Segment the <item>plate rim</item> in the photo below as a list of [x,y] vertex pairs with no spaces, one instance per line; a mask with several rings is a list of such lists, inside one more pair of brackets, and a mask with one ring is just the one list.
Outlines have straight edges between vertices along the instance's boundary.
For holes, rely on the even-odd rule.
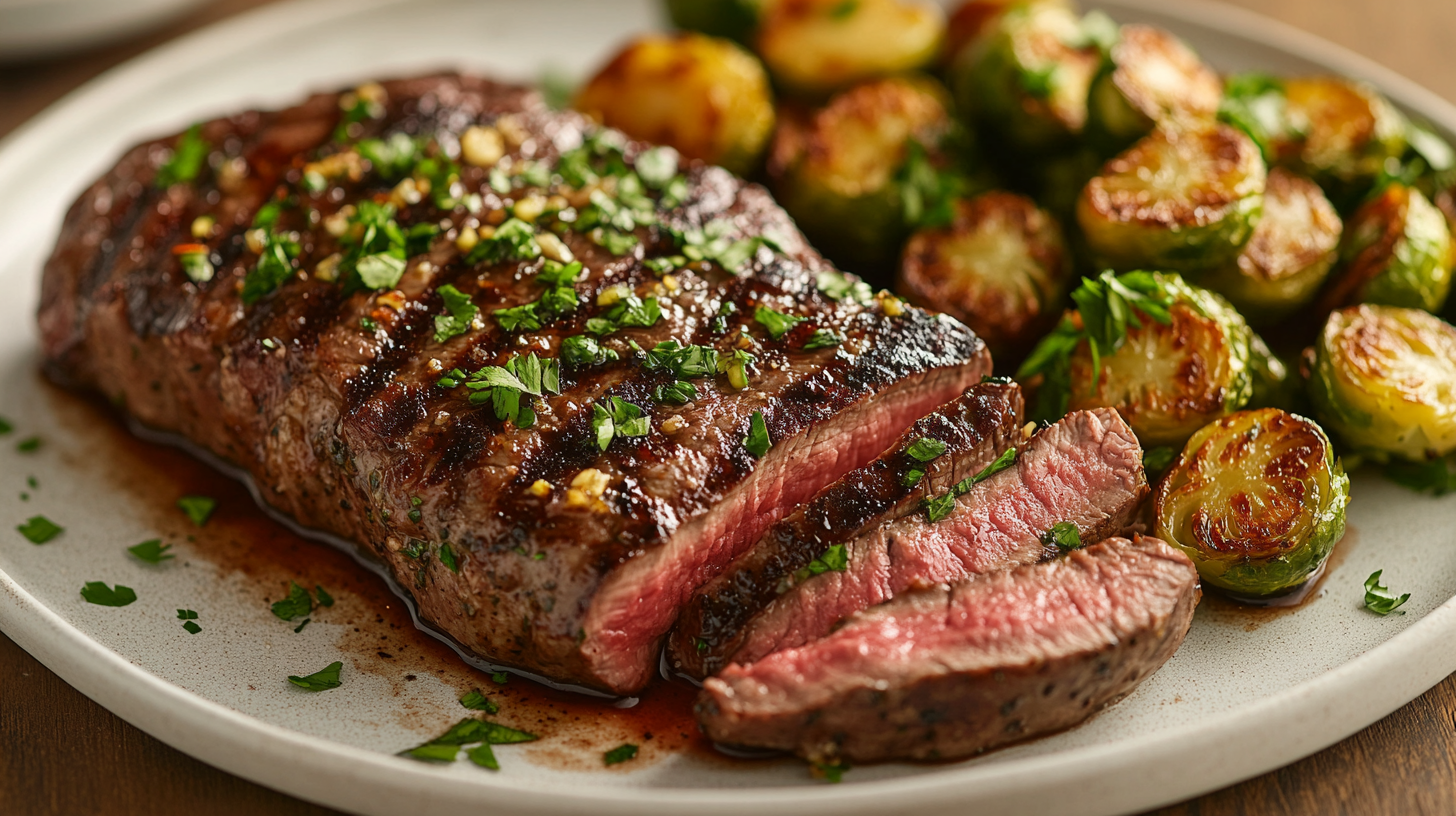
[[[1049,801],[1041,812],[1109,814],[1179,801],[1296,761],[1370,725],[1456,671],[1456,653],[1439,647],[1456,633],[1456,597],[1450,598],[1406,630],[1332,670],[1210,722],[1149,737],[1133,737],[1061,752],[901,778],[822,787],[652,788],[582,785],[569,790],[542,790],[504,776],[458,777],[441,769],[299,733],[237,712],[149,673],[79,631],[0,570],[0,629],[73,687],[145,732],[215,767],[307,800],[368,813],[479,803],[483,796],[510,812],[559,813],[588,806],[603,814],[675,813],[690,807],[703,814],[738,813],[749,806],[799,814],[882,813],[887,802],[939,812],[975,802],[987,813],[1024,811],[1018,801],[1031,783]],[[297,28],[409,0],[295,0],[257,9],[213,24],[118,65],[66,95],[0,141],[0,180],[19,172],[38,153],[51,147],[52,134],[66,132],[113,94],[124,99],[192,61],[241,50],[280,27]],[[1394,71],[1317,36],[1244,9],[1198,0],[1104,0],[1087,5],[1173,20],[1286,53],[1373,84],[1404,109],[1456,133],[1456,106]],[[1278,748],[1246,741],[1252,725],[1298,735]],[[1237,741],[1244,750],[1211,765],[1197,747]],[[1202,773],[1192,781],[1172,773],[1197,758]],[[1391,679],[1387,665],[1421,666]],[[1325,716],[1338,705],[1342,718]],[[1339,694],[1354,687],[1363,694]]]

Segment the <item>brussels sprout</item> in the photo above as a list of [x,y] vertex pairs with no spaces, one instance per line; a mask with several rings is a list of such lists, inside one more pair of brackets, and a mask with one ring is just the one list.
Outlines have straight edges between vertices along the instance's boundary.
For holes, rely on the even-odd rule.
[[757,50],[775,78],[784,88],[809,95],[822,95],[864,80],[919,69],[932,63],[938,56],[945,32],[945,15],[938,4],[905,0],[779,0],[765,7],[757,36]]
[[1108,59],[1092,85],[1089,98],[1088,132],[1093,139],[1112,149],[1119,149],[1148,134],[1156,124],[1173,119],[1210,119],[1218,112],[1224,84],[1217,74],[1180,40],[1168,32],[1147,25],[1126,25],[1121,28],[1119,39],[1110,50]]
[[1098,263],[1117,269],[1150,268],[1196,271],[1215,269],[1234,262],[1262,214],[1266,169],[1258,148],[1244,132],[1223,124],[1209,123],[1185,129],[1161,126],[1110,162],[1084,188],[1077,202],[1076,217],[1090,252]]
[[903,252],[897,290],[915,304],[952,314],[975,330],[996,356],[1025,351],[1036,338],[1048,331],[1057,318],[1058,304],[1066,294],[1072,275],[1071,261],[1056,220],[1025,197],[1005,192],[990,192],[973,199],[957,201],[951,225],[915,232]]
[[1329,439],[1316,423],[1294,414],[1271,408],[1240,412],[1213,422],[1195,433],[1158,487],[1154,505],[1158,536],[1183,550],[1194,562],[1203,581],[1236,596],[1253,599],[1288,594],[1316,576],[1344,532],[1349,480],[1333,453]]
[[674,35],[648,35],[628,45],[579,91],[574,106],[593,118],[636,139],[672,146],[686,157],[714,163],[740,174],[749,173],[756,165],[773,131],[775,114],[768,80],[756,58],[731,42],[690,33]]
[[1392,182],[1358,209],[1348,220],[1339,252],[1339,265],[1320,298],[1322,312],[1361,301],[1365,302],[1438,311],[1447,299],[1451,282],[1452,238],[1445,216],[1416,189]]
[[1288,317],[1315,298],[1335,262],[1343,223],[1317,184],[1279,167],[1269,172],[1263,205],[1263,216],[1236,261],[1199,279],[1200,283],[1227,297],[1253,325],[1267,325]]
[[1362,304],[1330,314],[1315,347],[1309,385],[1311,401],[1320,420],[1352,448],[1375,459],[1400,458],[1419,462],[1456,451],[1456,328],[1421,310]]
[[1037,419],[1055,419],[1068,410],[1115,407],[1134,430],[1145,447],[1182,445],[1194,431],[1211,421],[1244,407],[1251,397],[1253,384],[1250,364],[1252,333],[1240,315],[1221,297],[1183,281],[1177,274],[1138,271],[1115,276],[1104,272],[1097,280],[1085,280],[1071,296],[1077,307],[1033,350],[1016,374],[1022,380],[1041,374],[1034,414]]
[[1086,124],[1088,91],[1102,56],[1076,15],[1064,4],[1042,2],[1011,6],[982,41],[962,52],[949,73],[957,102],[990,132],[998,135],[1008,148],[1021,152],[1037,152],[1070,144]]
[[728,38],[746,44],[750,43],[764,8],[770,0],[666,0],[666,8],[672,24],[680,29],[698,32],[712,36]]
[[833,97],[825,107],[817,110],[786,109],[774,138],[767,169],[775,195],[817,247],[850,271],[866,272],[891,266],[908,231],[901,173],[909,160],[926,160],[926,148],[934,149],[951,127],[944,90],[934,81],[924,77],[900,77],[860,84]]
[[1272,136],[1271,149],[1277,162],[1312,177],[1330,190],[1335,198],[1342,199],[1368,188],[1384,169],[1388,159],[1398,159],[1407,148],[1405,118],[1384,97],[1367,85],[1336,77],[1310,77],[1284,80],[1283,87],[1286,104],[1286,126]]

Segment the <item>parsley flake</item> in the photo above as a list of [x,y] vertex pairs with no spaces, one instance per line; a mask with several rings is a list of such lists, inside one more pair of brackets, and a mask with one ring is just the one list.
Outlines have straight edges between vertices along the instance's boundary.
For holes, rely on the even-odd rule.
[[306,616],[313,608],[313,601],[307,590],[302,587],[295,582],[290,581],[289,596],[271,605],[272,614],[285,621],[291,621],[296,618]]
[[14,431],[14,426],[12,422],[0,416],[0,435],[6,435]]
[[498,713],[499,706],[481,693],[479,689],[474,689],[460,698],[459,702],[465,709],[483,711],[490,714]]
[[718,371],[719,353],[711,347],[700,345],[683,345],[674,340],[670,340],[657,344],[651,351],[646,351],[642,366],[646,371],[666,373],[681,380],[702,378],[712,376]]
[[1379,583],[1383,570],[1377,570],[1364,582],[1365,592],[1364,607],[1379,616],[1387,616],[1406,603],[1411,596],[1408,592],[1398,597],[1389,591],[1388,587],[1384,586]]
[[483,743],[467,750],[467,757],[475,765],[491,770],[499,770],[500,766],[495,756],[490,743]]
[[761,411],[755,411],[750,418],[748,434],[743,441],[745,449],[756,458],[762,458],[772,446],[772,444],[763,415]]
[[841,763],[816,763],[810,763],[810,772],[812,776],[828,783],[835,784],[841,783],[845,772],[850,769],[848,765]]
[[499,685],[503,685],[507,683],[509,679],[509,674],[502,671],[492,673],[491,677],[492,681]]
[[177,505],[192,522],[198,527],[204,527],[216,507],[216,500],[210,497],[195,496],[185,496],[178,499]]
[[[467,376],[463,382],[471,392],[468,399],[472,405],[491,404],[498,419],[510,421],[519,428],[528,428],[535,424],[535,413],[523,396],[540,397],[547,393],[560,394],[560,363],[553,359],[541,359],[533,353],[514,357],[503,366],[487,366]],[[442,387],[454,387],[458,382],[453,372],[439,382]]]
[[802,348],[806,350],[812,350],[839,347],[844,341],[844,336],[836,331],[821,328],[815,330]]
[[128,587],[118,584],[113,589],[102,582],[92,581],[85,584],[80,592],[83,598],[91,604],[113,607],[121,607],[129,605],[137,600],[136,592]]
[[196,621],[190,620],[183,623],[183,629],[190,634],[199,634],[202,630],[200,626]]
[[535,238],[536,229],[532,224],[516,218],[510,218],[494,229],[494,234],[479,241],[466,257],[466,261],[471,264],[488,263],[492,264],[505,262],[533,260],[541,256],[542,252],[540,245]]
[[176,609],[178,620],[194,620],[198,619],[198,614],[196,611],[188,609]]
[[18,525],[16,529],[30,542],[37,545],[44,544],[52,540],[64,532],[64,528],[57,525],[44,516],[37,515],[30,518],[24,524]]
[[1010,467],[1015,463],[1018,455],[1018,449],[1013,447],[1008,449],[980,472],[959,482],[942,496],[924,501],[928,521],[934,523],[950,515],[954,508],[956,499],[967,492],[977,484]]
[[479,309],[472,301],[470,297],[452,285],[446,284],[438,288],[448,314],[434,317],[434,338],[436,343],[443,343],[451,338],[464,334],[470,329],[473,321],[479,313]]
[[594,438],[599,449],[605,451],[615,438],[640,437],[648,435],[651,428],[650,419],[643,415],[641,408],[616,396],[611,396],[604,406],[603,402],[594,403],[591,424]]
[[16,451],[23,453],[32,453],[38,451],[42,444],[42,439],[37,436],[32,436],[20,441],[16,445]]
[[795,572],[795,580],[802,581],[812,576],[822,574],[826,572],[842,572],[847,569],[848,561],[848,554],[845,544],[836,544],[829,547],[819,556],[811,561],[804,567]]
[[324,589],[321,585],[316,585],[315,592],[317,599],[318,605],[324,607],[332,607],[335,602],[334,598],[328,593]]
[[772,339],[779,340],[797,325],[804,322],[806,318],[777,311],[761,305],[755,308],[754,315],[754,320],[764,327]]
[[163,544],[160,539],[152,539],[127,548],[132,555],[145,562],[152,564],[159,564],[163,561],[175,558],[169,551],[173,545]]
[[864,304],[873,299],[873,290],[868,284],[854,276],[835,270],[830,269],[819,272],[816,278],[816,285],[819,291],[831,300]]
[[1041,540],[1044,545],[1057,547],[1063,550],[1071,550],[1083,547],[1080,533],[1075,523],[1069,521],[1057,522],[1041,535]]
[[335,661],[319,671],[306,676],[288,676],[287,680],[294,685],[310,692],[317,692],[336,688],[341,685],[340,673],[342,666],[341,661]]
[[197,177],[211,149],[209,144],[201,135],[201,123],[191,126],[179,139],[169,158],[159,169],[155,179],[156,188],[164,188],[180,183],[192,182]]
[[610,334],[622,328],[635,327],[647,328],[655,325],[662,316],[659,300],[655,297],[639,298],[634,294],[621,299],[604,313],[587,321],[586,328],[589,333],[599,336]]
[[623,744],[604,753],[604,764],[607,766],[618,764],[632,760],[637,756],[639,749],[638,745],[630,744]]
[[698,390],[694,384],[683,379],[667,385],[660,385],[653,389],[653,401],[660,403],[683,405],[698,398]]
[[921,437],[909,446],[906,451],[907,455],[919,462],[925,463],[932,461],[943,454],[947,447],[945,443],[939,440],[928,437]]
[[458,574],[459,570],[459,566],[455,554],[448,541],[440,544],[439,553],[440,562],[452,572]]

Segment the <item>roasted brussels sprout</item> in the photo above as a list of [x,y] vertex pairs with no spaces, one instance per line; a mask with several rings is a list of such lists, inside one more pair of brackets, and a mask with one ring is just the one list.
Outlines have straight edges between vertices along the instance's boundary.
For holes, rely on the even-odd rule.
[[1056,419],[1067,410],[1116,407],[1145,447],[1180,446],[1200,427],[1245,406],[1251,397],[1253,383],[1250,362],[1252,333],[1240,315],[1221,297],[1185,282],[1176,274],[1138,271],[1117,275],[1107,272],[1095,279],[1087,279],[1071,294],[1076,307],[1030,354],[1017,372],[1017,378],[1037,384],[1033,414],[1037,419]]
[[1024,352],[1033,341],[1052,327],[1072,276],[1071,260],[1056,221],[1026,197],[1006,192],[990,192],[973,199],[956,201],[953,220],[947,227],[920,230],[911,237],[903,253],[897,290],[915,304],[952,314],[975,330],[997,357]]
[[1331,313],[1315,346],[1309,385],[1311,401],[1319,420],[1356,451],[1376,459],[1398,458],[1419,462],[1456,451],[1456,328],[1421,310],[1362,304]]
[[691,33],[672,35],[648,35],[625,47],[580,90],[574,106],[593,118],[638,139],[674,147],[685,156],[717,164],[742,175],[751,171],[757,164],[772,133],[776,116],[767,77],[754,57],[732,42]]
[[1124,25],[1091,89],[1089,100],[1089,135],[1106,148],[1119,149],[1148,134],[1158,122],[1183,119],[1212,119],[1217,112],[1224,90],[1220,77],[1180,40],[1168,32],[1147,25]]
[[667,11],[672,24],[680,29],[698,32],[712,36],[728,38],[744,44],[750,44],[757,28],[763,9],[772,0],[666,0]]
[[1358,302],[1417,308],[1435,312],[1446,302],[1451,284],[1452,237],[1445,217],[1417,190],[1398,183],[1391,183],[1360,207],[1347,222],[1339,252],[1339,265],[1319,299],[1323,312]]
[[1200,278],[1199,283],[1227,297],[1254,326],[1268,325],[1287,317],[1314,299],[1336,260],[1343,223],[1318,185],[1279,167],[1269,172],[1263,204],[1263,214],[1250,239],[1235,261]]
[[776,0],[764,9],[757,36],[757,50],[776,80],[787,90],[810,95],[823,95],[867,79],[911,71],[930,65],[938,57],[945,32],[945,16],[938,4],[909,0]]
[[1050,2],[1018,4],[1007,9],[983,40],[962,51],[949,73],[957,102],[1009,148],[1021,152],[1038,152],[1068,144],[1083,131],[1086,122],[1088,89],[1101,61],[1101,53],[1083,28],[1081,20],[1065,4]]
[[811,111],[791,107],[784,111],[769,154],[768,176],[777,198],[815,244],[843,267],[858,273],[890,268],[908,231],[900,175],[909,160],[926,160],[952,126],[943,89],[930,79],[912,75],[860,84],[833,97],[825,107]]
[[950,13],[947,23],[947,31],[942,53],[944,66],[948,68],[954,64],[959,56],[985,39],[995,28],[1000,18],[1018,0],[965,0]]
[[1267,171],[1258,148],[1244,132],[1223,124],[1208,123],[1188,128],[1161,126],[1110,162],[1084,188],[1077,202],[1076,217],[1090,252],[1097,263],[1117,269],[1149,268],[1194,271],[1215,269],[1234,262],[1261,217]]
[[1272,137],[1271,149],[1277,162],[1314,178],[1340,199],[1366,189],[1380,174],[1389,159],[1397,159],[1406,151],[1406,119],[1384,97],[1367,85],[1336,77],[1311,77],[1284,80],[1282,84],[1285,100],[1286,125]]
[[1213,422],[1195,433],[1158,487],[1154,505],[1158,536],[1183,550],[1194,562],[1203,581],[1240,598],[1261,599],[1287,594],[1316,576],[1344,532],[1349,483],[1325,433],[1312,421],[1276,408],[1239,412]]

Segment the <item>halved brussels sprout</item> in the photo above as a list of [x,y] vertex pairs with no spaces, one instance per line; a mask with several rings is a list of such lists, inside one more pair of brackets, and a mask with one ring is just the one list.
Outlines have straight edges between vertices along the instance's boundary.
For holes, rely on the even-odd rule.
[[1241,316],[1221,297],[1185,282],[1173,273],[1156,275],[1170,301],[1165,324],[1140,311],[1139,325],[1128,325],[1124,343],[1112,354],[1100,354],[1094,364],[1091,344],[1084,338],[1071,354],[1068,381],[1069,410],[1116,407],[1145,447],[1182,445],[1197,429],[1246,405],[1253,391],[1250,365],[1251,331]]
[[1041,151],[1070,143],[1082,132],[1086,122],[1088,89],[1101,61],[1101,53],[1083,29],[1081,20],[1065,4],[1048,2],[1018,4],[1009,8],[982,41],[962,52],[949,74],[958,103],[1009,148],[1023,153]]
[[1406,121],[1403,115],[1381,95],[1368,85],[1337,77],[1309,77],[1283,80],[1287,125],[1278,133],[1272,135],[1271,149],[1277,162],[1314,178],[1340,199],[1364,189],[1380,175],[1388,159],[1397,159],[1406,151]]
[[1119,39],[1110,50],[1109,58],[1092,85],[1089,100],[1089,135],[1109,149],[1119,149],[1148,134],[1156,124],[1173,119],[1210,119],[1217,113],[1223,93],[1223,84],[1219,76],[1179,39],[1165,31],[1148,25],[1126,25],[1121,27]]
[[1308,419],[1274,408],[1240,412],[1211,423],[1194,434],[1158,487],[1154,505],[1158,536],[1183,550],[1194,562],[1203,581],[1236,596],[1253,599],[1287,595],[1315,577],[1344,532],[1349,483],[1322,428]]
[[780,0],[765,7],[757,36],[757,50],[777,81],[786,89],[811,95],[823,95],[860,81],[918,69],[930,65],[938,56],[945,32],[945,16],[939,4],[906,0]]
[[755,168],[774,129],[775,113],[768,79],[757,59],[730,41],[690,33],[644,36],[625,47],[581,89],[573,106],[591,117],[634,138],[673,147],[686,157],[717,164],[742,175]]
[[1456,328],[1421,310],[1372,305],[1362,305],[1331,313],[1315,347],[1309,386],[1311,401],[1320,420],[1352,448],[1375,459],[1398,458],[1419,462],[1456,451]]
[[1027,197],[999,191],[956,202],[953,222],[946,227],[920,230],[911,237],[903,253],[897,289],[913,303],[950,314],[973,328],[997,357],[1023,352],[1053,325],[1071,279],[1071,259],[1056,221]]
[[666,0],[666,8],[672,24],[680,29],[698,32],[712,36],[728,38],[744,44],[750,44],[764,8],[772,0]]
[[1349,217],[1339,252],[1340,264],[1319,300],[1323,311],[1359,302],[1416,308],[1436,312],[1447,300],[1451,283],[1452,237],[1445,217],[1417,190],[1398,183],[1390,183]]
[[1116,269],[1150,268],[1195,271],[1219,268],[1234,261],[1252,233],[1263,209],[1266,168],[1258,148],[1244,132],[1223,124],[1209,123],[1188,128],[1161,126],[1110,162],[1085,186],[1077,202],[1076,217],[1095,262]]
[[1236,261],[1199,279],[1200,283],[1227,297],[1253,325],[1268,325],[1289,316],[1315,298],[1335,262],[1342,229],[1341,220],[1317,184],[1279,167],[1269,172],[1263,205],[1263,216]]
[[785,109],[770,152],[767,170],[775,195],[814,244],[850,271],[867,272],[891,266],[907,231],[901,187],[896,178],[909,158],[911,140],[932,151],[952,125],[943,88],[930,79],[912,75],[860,84],[833,97],[825,107],[811,111],[794,108]]
[[965,0],[948,15],[947,31],[942,53],[944,66],[948,68],[954,65],[956,61],[966,50],[979,44],[994,30],[1000,18],[1018,0]]

